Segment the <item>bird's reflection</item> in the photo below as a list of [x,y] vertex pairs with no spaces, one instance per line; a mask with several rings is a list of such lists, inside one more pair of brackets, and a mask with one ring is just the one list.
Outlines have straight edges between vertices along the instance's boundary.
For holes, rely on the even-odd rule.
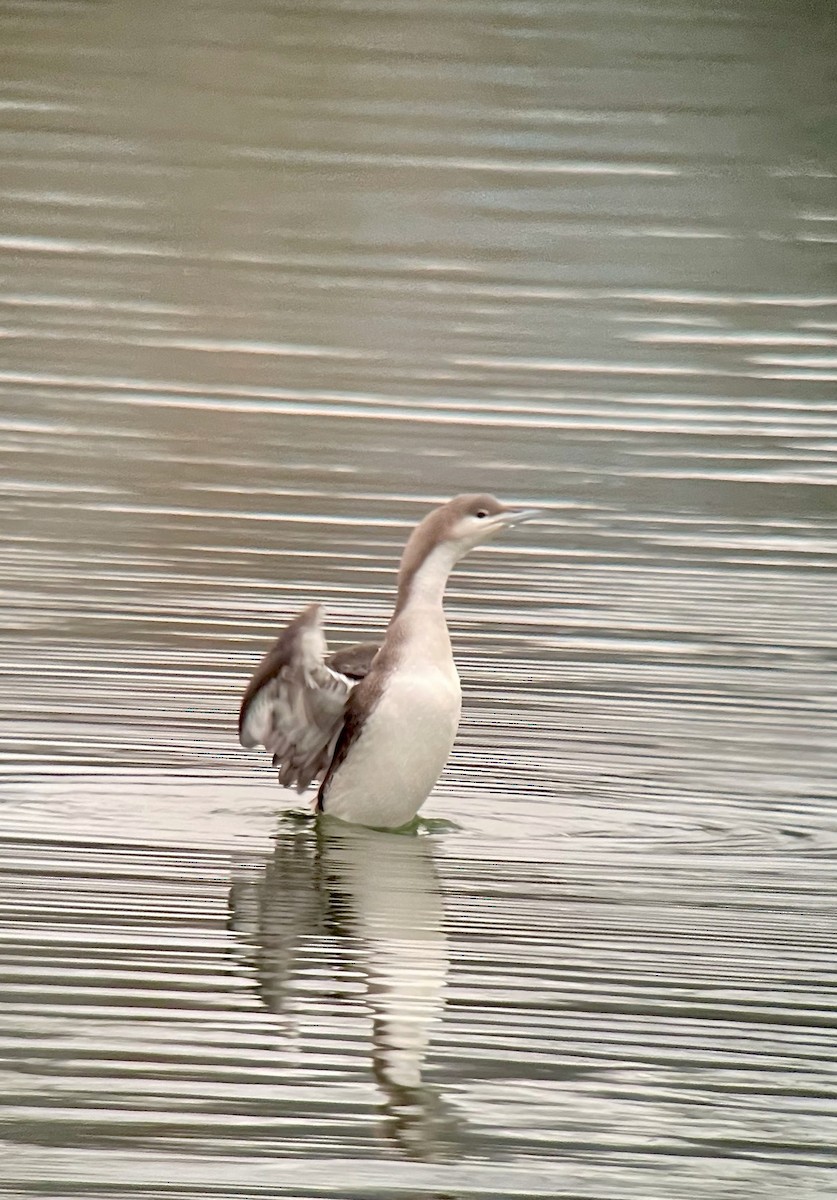
[[441,899],[430,837],[370,830],[322,817],[316,820],[286,819],[280,827],[273,856],[261,871],[243,870],[235,875],[230,893],[231,927],[249,949],[262,999],[271,1012],[285,1018],[287,1034],[294,1033],[294,1011],[299,1012],[299,980],[311,968],[313,947],[321,965],[322,986],[312,1002],[321,1010],[355,1009],[360,998],[373,1019],[369,1062],[382,1092],[386,1134],[403,1155],[432,1158],[450,1149],[452,1126],[438,1092],[421,1079],[431,1033],[442,1011],[448,956]]

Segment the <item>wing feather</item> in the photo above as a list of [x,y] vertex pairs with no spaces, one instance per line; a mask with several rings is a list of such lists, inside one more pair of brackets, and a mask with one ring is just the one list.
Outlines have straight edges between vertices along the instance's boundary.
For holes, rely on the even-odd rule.
[[245,747],[263,746],[273,757],[273,765],[279,768],[279,783],[302,791],[314,780],[325,776],[344,723],[347,698],[355,683],[366,674],[378,647],[368,644],[350,647],[327,658],[327,647],[322,624],[322,605],[312,604],[290,623],[267,652],[256,669],[244,694],[239,717],[239,739]]

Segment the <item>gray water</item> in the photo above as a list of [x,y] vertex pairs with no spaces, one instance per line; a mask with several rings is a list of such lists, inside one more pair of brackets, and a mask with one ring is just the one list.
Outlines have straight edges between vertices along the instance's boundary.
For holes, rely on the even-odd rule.
[[[129,3],[23,0],[0,7],[0,919],[3,1197],[354,1197],[795,1200],[837,1193],[835,699],[837,504],[834,19],[828,4],[487,0],[212,0]],[[409,528],[434,504],[467,489],[547,508],[547,516],[467,559],[450,583],[448,610],[466,701],[459,743],[413,837],[314,823],[305,800],[277,789],[266,760],[237,747],[234,722],[244,681],[280,625],[313,598],[326,601],[331,644],[380,637],[391,607],[396,559]]]

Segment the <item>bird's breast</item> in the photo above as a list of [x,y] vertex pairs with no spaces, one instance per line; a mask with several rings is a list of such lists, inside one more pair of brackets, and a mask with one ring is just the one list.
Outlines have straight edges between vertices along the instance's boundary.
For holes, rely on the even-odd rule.
[[411,820],[431,791],[451,751],[458,726],[461,707],[461,689],[452,659],[450,663],[395,669],[383,683],[374,706],[370,709],[356,738],[339,767],[333,772],[324,800],[324,811],[344,819],[371,825],[397,827]]

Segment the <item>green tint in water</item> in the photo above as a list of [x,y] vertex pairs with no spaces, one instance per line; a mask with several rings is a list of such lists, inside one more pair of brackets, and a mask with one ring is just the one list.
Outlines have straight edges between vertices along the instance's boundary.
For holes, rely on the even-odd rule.
[[[822,134],[834,27],[790,2],[735,6],[502,3],[175,4],[19,4],[0,15],[5,60],[0,157],[3,358],[0,368],[0,1044],[3,1056],[2,1180],[9,1196],[89,1197],[420,1196],[806,1200],[834,1193],[835,713],[835,346],[833,154]],[[549,519],[465,561],[452,578],[448,606],[466,713],[452,761],[409,837],[314,821],[234,739],[239,693],[264,644],[306,602],[325,600],[332,643],[379,638],[391,610],[396,562],[407,531],[429,507],[457,492],[483,490],[552,510]]]

